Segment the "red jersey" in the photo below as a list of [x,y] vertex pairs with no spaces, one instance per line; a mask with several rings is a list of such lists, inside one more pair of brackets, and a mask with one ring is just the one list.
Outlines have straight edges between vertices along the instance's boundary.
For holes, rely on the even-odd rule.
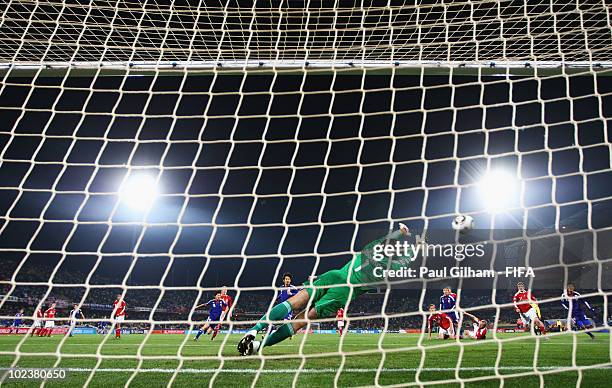
[[476,339],[486,339],[487,329],[486,327],[482,328],[477,327],[475,331],[475,335]]
[[126,302],[123,300],[120,301],[116,300],[113,303],[113,310],[115,313],[115,317],[124,316],[125,314],[126,306]]
[[50,308],[46,310],[44,314],[46,318],[54,318],[56,314],[56,310],[54,308]]
[[35,315],[36,313],[36,318],[43,318],[43,314],[42,309],[40,309],[40,308],[36,310]]
[[227,305],[222,308],[222,311],[227,311],[231,306],[233,302],[233,298],[230,295],[226,294],[225,295],[221,295],[221,300],[223,300],[226,304]]
[[527,291],[521,292],[516,292],[513,298],[513,302],[516,308],[518,308],[521,313],[527,313],[531,308],[530,301],[536,301],[535,297],[531,293]]
[[437,314],[432,314],[428,319],[428,324],[430,329],[434,323],[438,325],[441,329],[448,330],[452,324],[452,321],[448,315],[444,313],[435,313]]
[[342,320],[344,316],[344,309],[342,308],[340,308],[337,312],[336,318],[339,320]]

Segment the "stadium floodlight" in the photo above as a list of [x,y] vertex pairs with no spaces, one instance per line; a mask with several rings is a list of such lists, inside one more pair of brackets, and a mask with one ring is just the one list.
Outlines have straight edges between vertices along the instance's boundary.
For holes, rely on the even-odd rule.
[[149,174],[143,173],[137,173],[129,176],[123,183],[119,193],[121,202],[136,210],[143,211],[148,210],[154,202],[158,193],[156,181],[155,177]]
[[481,196],[485,205],[486,209],[493,212],[500,211],[506,208],[512,203],[513,199],[518,191],[519,183],[516,176],[504,170],[489,170],[479,182],[478,185]]

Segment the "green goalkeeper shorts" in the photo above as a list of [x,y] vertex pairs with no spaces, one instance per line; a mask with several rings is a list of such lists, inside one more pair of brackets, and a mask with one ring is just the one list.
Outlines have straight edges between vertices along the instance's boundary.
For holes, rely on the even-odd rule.
[[339,308],[345,308],[348,300],[352,301],[358,296],[368,291],[360,287],[354,287],[351,294],[350,287],[346,285],[348,270],[342,269],[332,270],[318,276],[311,286],[310,282],[303,283],[311,299],[311,306],[314,306],[318,318],[326,318],[334,316]]

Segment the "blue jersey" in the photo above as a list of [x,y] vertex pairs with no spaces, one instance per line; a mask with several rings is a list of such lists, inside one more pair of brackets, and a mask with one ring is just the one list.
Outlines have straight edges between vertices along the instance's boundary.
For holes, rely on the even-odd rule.
[[[454,310],[456,306],[456,302],[457,296],[455,293],[450,293],[449,295],[445,295],[443,294],[440,298],[440,310]],[[455,322],[457,321],[457,316],[455,312],[446,311],[445,313]]]
[[574,291],[571,295],[568,295],[567,292],[564,292],[561,297],[561,302],[565,309],[569,311],[571,317],[584,319],[586,318],[584,310],[582,308],[583,304],[588,310],[592,310],[592,308],[587,301],[581,299],[581,295],[577,292]]
[[14,323],[13,321],[13,326],[18,326],[22,325],[22,320],[23,314],[21,313],[16,313],[15,316]]
[[211,300],[205,304],[209,309],[209,320],[214,321],[219,321],[223,310],[228,305],[222,300],[217,300],[213,299]]
[[[277,300],[278,303],[282,303],[286,301],[293,296],[297,294],[300,290],[300,289],[293,285],[289,285],[288,287],[282,287],[279,293]],[[292,311],[291,311],[283,318],[286,320],[291,320],[293,316],[292,315]]]
[[282,303],[298,293],[300,289],[293,285],[289,285],[288,287],[282,287],[279,293],[277,300],[278,303]]

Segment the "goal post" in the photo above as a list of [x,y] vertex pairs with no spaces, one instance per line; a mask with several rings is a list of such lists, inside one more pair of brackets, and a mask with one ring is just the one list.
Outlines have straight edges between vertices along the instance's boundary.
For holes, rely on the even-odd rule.
[[[0,11],[0,319],[0,381],[7,382],[10,371],[43,360],[46,368],[67,368],[74,384],[98,385],[113,373],[112,385],[255,385],[263,384],[358,386],[454,384],[544,385],[605,384],[612,375],[609,298],[612,294],[612,141],[612,41],[609,4],[604,1],[494,0],[466,1],[250,1],[10,0]],[[384,268],[364,246],[406,224],[412,235],[398,236],[422,250],[398,272],[360,282],[334,277],[335,284],[303,284],[360,259],[358,268],[391,269],[395,253]],[[258,322],[271,323],[277,334],[293,322],[307,322],[295,337],[245,358],[236,351],[239,340]],[[199,306],[214,298],[224,285],[233,299],[232,316],[212,343],[205,331],[198,343],[191,340],[215,313]],[[520,280],[535,295],[547,335],[536,335],[537,326],[517,329],[514,297]],[[436,326],[429,340],[430,317],[441,311],[456,316],[456,331],[477,331],[466,311],[486,321],[487,339],[451,338]],[[286,273],[294,286],[317,294],[290,317],[269,318],[278,303]],[[583,325],[578,325],[571,309],[564,308],[570,283],[590,305]],[[327,303],[346,309],[343,319],[317,301],[339,289],[348,293]],[[55,322],[51,339],[28,336],[40,321]],[[112,304],[118,294],[128,303],[126,320],[116,320]],[[475,227],[453,230],[453,220],[460,215],[473,217]],[[447,286],[457,307],[446,309],[439,304]],[[69,317],[74,303],[85,312],[85,319]],[[56,318],[35,316],[51,307],[56,302]],[[308,320],[297,313],[313,308],[320,316]],[[79,329],[69,338],[69,326],[99,326]],[[122,340],[112,341],[117,327],[122,327]]]

